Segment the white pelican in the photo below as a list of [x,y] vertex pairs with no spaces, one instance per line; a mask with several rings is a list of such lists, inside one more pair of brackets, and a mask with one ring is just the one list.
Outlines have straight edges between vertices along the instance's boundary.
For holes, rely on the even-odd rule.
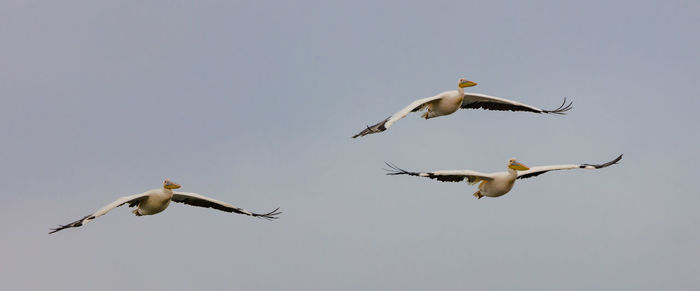
[[428,119],[454,113],[459,109],[480,109],[507,111],[525,111],[539,113],[564,114],[572,108],[572,103],[566,104],[566,98],[559,108],[552,110],[544,110],[539,108],[503,98],[474,93],[465,93],[463,88],[477,85],[477,83],[464,79],[460,79],[457,90],[443,92],[434,96],[414,101],[400,111],[380,122],[365,129],[351,138],[354,138],[384,131],[390,127],[397,121],[405,117],[411,112],[416,112],[425,109],[427,111],[421,117]]
[[68,228],[81,226],[107,213],[111,210],[122,205],[127,204],[131,207],[136,206],[137,208],[132,211],[136,216],[151,215],[159,213],[166,209],[171,201],[188,204],[189,205],[216,209],[228,212],[233,212],[246,215],[268,219],[277,219],[276,215],[280,214],[278,208],[270,212],[262,214],[254,213],[217,200],[194,193],[176,192],[171,189],[179,189],[182,186],[167,179],[163,182],[163,188],[150,190],[140,194],[122,197],[98,210],[93,213],[71,223],[54,228],[49,234]]
[[499,197],[509,192],[512,188],[516,179],[520,179],[532,177],[554,170],[581,169],[598,169],[610,166],[617,163],[621,160],[622,154],[612,161],[598,165],[592,164],[576,164],[560,165],[540,166],[529,168],[514,159],[509,160],[506,172],[487,173],[487,174],[469,170],[445,170],[430,172],[410,172],[402,169],[392,164],[386,163],[391,169],[387,175],[407,175],[425,177],[445,182],[459,182],[466,179],[467,183],[471,185],[481,182],[478,186],[479,190],[472,194],[479,199],[483,197]]

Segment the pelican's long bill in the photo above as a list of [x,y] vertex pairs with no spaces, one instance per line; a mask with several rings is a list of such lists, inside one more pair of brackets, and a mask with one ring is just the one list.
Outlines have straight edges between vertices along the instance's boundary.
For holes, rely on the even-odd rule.
[[475,82],[464,79],[460,79],[459,85],[457,85],[461,88],[470,87],[476,86],[478,84]]
[[526,166],[515,160],[511,160],[508,167],[514,170],[523,171],[529,170],[530,168]]
[[167,189],[177,189],[181,187],[182,186],[178,184],[169,180],[170,179],[166,179],[164,182],[164,183],[163,187]]

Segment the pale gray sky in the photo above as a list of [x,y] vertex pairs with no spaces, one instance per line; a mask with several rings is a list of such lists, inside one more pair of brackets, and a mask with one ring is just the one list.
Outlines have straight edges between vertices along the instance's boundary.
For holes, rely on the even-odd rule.
[[[359,290],[696,290],[700,288],[699,190],[692,183],[700,157],[698,77],[700,73],[700,4],[696,1],[419,1],[415,2],[245,1],[10,1],[0,3],[0,208],[0,227],[4,230],[0,258],[0,289],[7,290]],[[469,91],[509,98],[544,108],[558,107],[563,97],[574,99],[574,108],[566,117],[473,110],[425,121],[412,114],[384,133],[353,140],[350,136],[418,99],[455,88],[461,76],[480,83]],[[166,177],[183,185],[182,191],[201,193],[258,212],[280,207],[284,213],[274,222],[176,204],[157,216],[136,217],[121,207],[85,226],[47,236],[48,228],[77,219],[120,197],[159,187]],[[511,193],[496,199],[474,199],[475,186],[383,174],[384,160],[411,170],[468,169],[486,172],[504,170],[508,159],[515,157],[527,165],[604,162],[625,153],[620,165],[596,171],[560,171],[517,182]]]

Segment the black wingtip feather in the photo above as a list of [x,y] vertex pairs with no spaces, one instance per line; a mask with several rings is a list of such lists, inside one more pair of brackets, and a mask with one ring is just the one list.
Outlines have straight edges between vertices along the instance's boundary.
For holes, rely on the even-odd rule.
[[595,168],[596,169],[604,168],[618,163],[622,158],[623,156],[623,154],[622,154],[618,156],[618,157],[611,161],[601,164],[584,164],[581,166],[591,166]]
[[59,231],[67,228],[78,227],[82,226],[84,223],[82,222],[88,219],[94,219],[95,217],[91,215],[87,215],[87,216],[73,222],[63,225],[59,225],[59,227],[50,229],[51,231],[47,234],[52,234]]
[[364,130],[359,133],[351,137],[355,138],[363,136],[370,134],[382,132],[386,130],[385,124],[391,117],[391,116],[371,126],[367,126]]
[[268,220],[271,220],[278,219],[277,215],[281,214],[283,212],[279,211],[278,212],[279,208],[278,206],[277,208],[267,213],[261,214],[256,213],[252,213],[252,216]]
[[543,110],[543,113],[554,114],[560,115],[564,115],[573,108],[572,103],[573,105],[573,101],[570,101],[567,105],[567,100],[565,96],[563,103],[557,108],[553,110]]
[[385,162],[385,166],[386,165],[391,169],[384,169],[383,167],[383,170],[387,171],[386,175],[407,175],[418,176],[418,173],[406,171],[406,170],[400,168],[394,164],[389,162]]

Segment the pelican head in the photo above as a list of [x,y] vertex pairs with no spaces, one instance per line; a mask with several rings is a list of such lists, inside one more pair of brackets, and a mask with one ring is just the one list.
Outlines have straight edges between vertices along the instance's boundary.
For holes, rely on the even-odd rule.
[[515,159],[511,159],[508,164],[508,168],[521,171],[529,170],[529,167],[526,166],[520,163]]
[[467,80],[463,78],[459,80],[459,85],[457,85],[461,88],[476,86],[478,84],[472,81]]
[[170,179],[166,179],[163,184],[163,188],[168,189],[177,189],[181,187],[182,186],[178,184],[169,180]]

